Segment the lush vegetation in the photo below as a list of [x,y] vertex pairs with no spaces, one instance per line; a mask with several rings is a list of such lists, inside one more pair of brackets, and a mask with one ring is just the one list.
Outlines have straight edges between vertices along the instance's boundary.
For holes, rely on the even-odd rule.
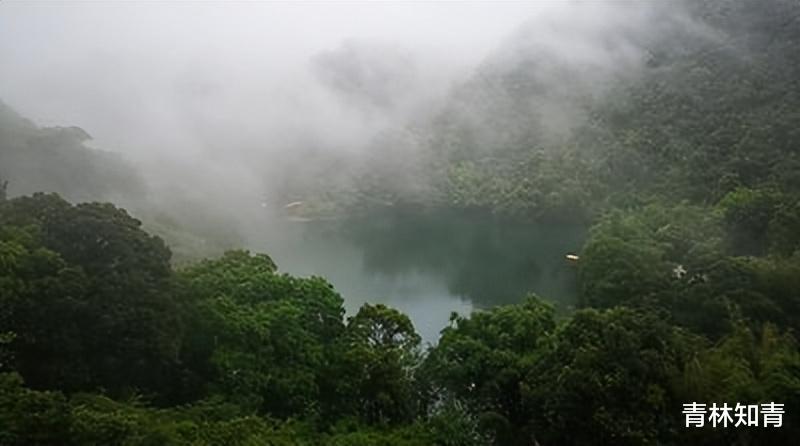
[[[528,75],[533,59],[518,58],[519,64],[488,66],[481,78],[454,92],[453,105],[425,129],[428,143],[403,174],[425,176],[414,191],[396,189],[382,158],[366,165],[372,173],[337,203],[409,203],[515,216],[520,221],[563,225],[565,221],[591,227],[576,265],[579,308],[561,315],[542,296],[517,296],[517,303],[454,316],[436,345],[425,348],[408,317],[389,307],[368,304],[346,318],[342,298],[323,277],[300,278],[284,274],[268,255],[236,251],[176,268],[166,243],[142,229],[141,222],[111,203],[72,203],[55,194],[31,193],[39,189],[60,190],[71,199],[96,199],[81,192],[136,184],[113,157],[100,156],[110,165],[75,176],[72,162],[51,161],[73,155],[83,170],[89,165],[80,129],[37,129],[0,107],[0,122],[14,120],[14,132],[0,130],[2,165],[43,165],[55,183],[26,185],[18,174],[0,188],[0,445],[414,445],[728,445],[789,444],[800,435],[800,180],[798,166],[800,103],[800,8],[795,1],[728,0],[690,4],[691,16],[715,31],[698,34],[679,27],[651,42],[644,72],[619,82],[600,98],[564,97],[582,110],[579,126],[557,137],[542,135],[543,123],[524,117],[490,120],[488,116],[518,113],[518,103],[480,105],[482,97],[540,98],[542,85]],[[683,402],[751,403],[786,403],[783,428],[684,429]],[[403,259],[375,259],[378,268],[392,268]]]
[[[743,209],[766,196],[738,190],[711,212],[685,204],[670,208],[655,205],[609,214],[594,227],[580,263],[583,308],[558,320],[552,306],[532,295],[522,302],[464,316],[454,314],[438,345],[424,350],[409,318],[386,306],[368,304],[345,320],[342,297],[322,278],[299,278],[280,273],[270,257],[238,250],[176,270],[170,266],[170,252],[161,240],[142,231],[140,222],[112,204],[71,204],[53,194],[33,194],[0,202],[0,328],[1,444],[277,444],[393,445],[568,444],[755,444],[789,440],[796,432],[797,413],[790,410],[800,404],[800,351],[793,336],[799,327],[800,255],[785,256],[786,245],[769,235],[752,248],[770,255],[742,257],[737,252]],[[785,402],[788,408],[784,429],[682,430],[681,403],[695,401]],[[770,222],[785,215],[775,210]]]
[[[800,62],[795,51],[800,32],[797,3],[790,0],[724,0],[667,5],[659,16],[661,25],[637,36],[636,49],[642,54],[633,61],[610,59],[606,64],[636,65],[628,70],[573,59],[537,41],[535,30],[522,29],[495,58],[489,58],[467,82],[454,90],[442,112],[434,120],[409,128],[413,145],[405,135],[379,140],[373,157],[359,173],[357,193],[366,196],[358,205],[406,202],[474,209],[544,221],[592,222],[610,208],[636,206],[652,200],[673,203],[683,200],[710,206],[738,188],[771,188],[798,190],[798,104],[800,100]],[[602,43],[614,48],[615,40],[625,40],[624,30],[607,29]],[[418,156],[410,158],[404,154],[416,144]],[[552,121],[558,119],[564,121],[561,130]]]

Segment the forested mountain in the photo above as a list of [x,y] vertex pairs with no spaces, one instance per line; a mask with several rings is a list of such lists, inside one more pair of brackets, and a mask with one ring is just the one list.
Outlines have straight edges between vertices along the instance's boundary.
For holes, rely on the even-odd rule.
[[[326,203],[325,213],[399,207],[459,210],[511,217],[518,224],[588,227],[583,248],[570,256],[578,302],[567,314],[558,313],[543,295],[516,296],[516,303],[452,316],[436,344],[424,346],[409,316],[387,306],[368,303],[346,317],[342,296],[323,278],[289,276],[268,255],[239,250],[176,268],[169,247],[121,207],[97,202],[74,204],[55,194],[32,192],[56,190],[74,201],[103,199],[138,188],[135,178],[118,159],[85,147],[82,129],[41,129],[0,107],[0,175],[10,180],[9,195],[0,194],[0,445],[406,445],[787,445],[800,435],[800,234],[800,3],[790,0],[724,0],[657,7],[635,21],[620,17],[572,42],[580,56],[565,57],[547,45],[547,31],[523,27],[467,81],[454,89],[434,119],[410,123],[402,134],[390,132],[376,139],[374,151],[358,166],[313,178],[317,185],[335,177],[338,187],[303,190],[310,202]],[[784,404],[783,427],[684,428],[683,403]],[[403,260],[392,245],[387,258],[377,266],[390,268]]]
[[140,197],[145,192],[142,180],[129,164],[116,154],[90,148],[83,144],[92,137],[80,127],[40,127],[22,117],[0,100],[0,175],[8,184],[8,194],[13,195],[22,195],[40,191],[57,192],[73,200],[81,201],[100,200],[117,200],[121,197]]
[[[385,194],[395,200],[426,201],[432,198],[449,204],[535,218],[586,218],[634,199],[662,198],[712,204],[738,187],[758,187],[773,184],[797,190],[798,113],[800,68],[796,50],[800,29],[796,2],[735,0],[718,2],[686,2],[686,10],[667,5],[650,12],[652,17],[625,22],[626,16],[588,33],[555,27],[551,30],[522,27],[497,54],[478,68],[472,79],[452,92],[450,101],[433,122],[414,125],[408,130],[421,155],[409,169],[390,169],[395,163],[410,164],[391,140],[377,142],[374,161],[365,167],[367,180],[372,170],[381,172],[374,181],[358,182],[366,195]],[[404,194],[408,188],[391,188],[394,172],[400,183],[429,184],[424,194]],[[548,41],[563,38],[582,51],[559,53]]]
[[224,246],[229,246],[239,237],[218,228],[232,225],[228,216],[214,215],[195,199],[178,194],[158,200],[151,200],[157,191],[147,183],[138,166],[116,153],[93,148],[85,145],[92,137],[80,127],[41,127],[21,116],[0,100],[0,184],[6,184],[2,192],[10,197],[42,192],[54,192],[76,202],[113,201],[134,208],[145,220],[148,227],[173,243],[179,262],[199,256],[222,252]]

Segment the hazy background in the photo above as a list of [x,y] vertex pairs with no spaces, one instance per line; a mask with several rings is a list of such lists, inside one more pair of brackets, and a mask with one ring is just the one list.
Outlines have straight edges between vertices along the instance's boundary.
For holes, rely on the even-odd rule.
[[[30,3],[0,2],[0,98],[23,115],[42,125],[72,125],[81,127],[93,137],[92,146],[125,154],[147,177],[154,200],[175,193],[247,210],[270,200],[269,191],[317,151],[359,152],[377,134],[434,115],[453,87],[475,77],[475,69],[491,55],[494,66],[513,63],[527,44],[545,45],[557,58],[586,65],[591,76],[626,70],[642,56],[632,31],[643,32],[654,23],[651,4],[627,2],[609,3],[560,1],[469,3],[395,2],[40,2]],[[556,92],[575,90],[577,82],[561,83],[560,71],[538,69]],[[553,109],[547,128],[569,127],[570,110]],[[546,99],[558,107],[558,95]]]
[[[523,20],[555,4],[499,3],[353,3],[151,2],[1,2],[0,11],[0,99],[41,125],[79,125],[93,136],[92,146],[119,152],[146,166],[145,171],[155,177],[202,183],[210,180],[234,194],[246,194],[261,187],[271,168],[296,147],[319,146],[332,150],[357,150],[378,130],[425,108],[421,105],[442,96],[452,82],[464,76]],[[349,91],[336,77],[361,75],[358,86],[379,99],[349,100],[340,93]],[[337,73],[337,59],[352,63],[362,73]]]
[[[302,275],[317,274],[329,278],[348,300],[349,310],[373,298],[401,308],[417,322],[426,339],[434,339],[452,310],[469,311],[473,300],[516,299],[531,287],[531,278],[539,277],[540,290],[557,297],[572,273],[563,271],[563,253],[580,247],[580,230],[552,236],[546,228],[521,228],[516,240],[491,220],[468,222],[457,232],[460,217],[363,229],[367,242],[354,246],[352,240],[332,240],[326,232],[310,240],[303,228],[282,218],[284,203],[305,197],[284,194],[286,186],[318,182],[316,192],[336,183],[339,170],[355,178],[372,175],[377,203],[382,189],[424,196],[435,188],[423,187],[432,177],[419,154],[454,151],[506,151],[518,147],[555,147],[585,120],[586,105],[613,85],[633,80],[651,57],[648,48],[662,36],[682,30],[713,37],[680,13],[680,2],[623,2],[565,1],[460,3],[407,2],[0,2],[0,100],[40,126],[79,126],[93,137],[86,145],[122,154],[145,180],[147,197],[111,197],[145,221],[145,228],[166,237],[175,251],[205,243],[191,238],[196,234],[271,254],[283,270]],[[515,284],[497,296],[471,296],[468,289],[499,289],[498,283]],[[507,260],[495,269],[483,265],[488,257]],[[518,258],[508,255],[522,246],[529,248]],[[405,230],[410,241],[392,241]]]

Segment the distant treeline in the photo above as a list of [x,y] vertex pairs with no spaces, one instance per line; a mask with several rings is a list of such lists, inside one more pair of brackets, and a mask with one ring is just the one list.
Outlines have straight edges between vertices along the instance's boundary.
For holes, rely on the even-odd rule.
[[[401,202],[472,209],[544,221],[592,222],[609,209],[633,207],[656,201],[674,204],[684,200],[700,205],[713,205],[739,188],[800,191],[800,57],[796,54],[800,35],[800,6],[793,0],[726,0],[716,1],[663,3],[661,25],[641,35],[625,36],[625,30],[608,29],[607,41],[583,42],[597,51],[622,52],[624,43],[634,46],[640,54],[630,70],[606,68],[605,78],[592,73],[603,69],[559,53],[527,36],[525,27],[500,51],[504,56],[487,59],[467,82],[453,89],[448,101],[434,120],[413,125],[400,136],[388,135],[375,141],[374,155],[352,172],[354,186],[342,193],[328,184],[310,197],[319,196],[325,204],[339,203],[346,212]],[[415,157],[408,157],[408,138],[415,144]],[[563,121],[564,130],[553,131],[553,121]],[[343,174],[331,171],[331,183]]]

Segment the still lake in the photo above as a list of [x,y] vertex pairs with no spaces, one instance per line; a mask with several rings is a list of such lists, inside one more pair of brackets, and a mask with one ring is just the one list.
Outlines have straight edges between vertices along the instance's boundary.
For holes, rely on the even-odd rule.
[[300,276],[318,275],[326,278],[344,298],[348,315],[353,315],[364,302],[387,304],[409,315],[424,342],[435,343],[452,313],[469,314],[472,310],[518,302],[531,291],[552,302],[560,312],[575,304],[576,288],[575,266],[565,260],[565,254],[579,250],[585,238],[585,226],[562,224],[545,225],[499,218],[495,216],[466,212],[389,209],[380,212],[344,220],[295,222],[281,225],[278,236],[258,247],[271,255],[281,271]]

